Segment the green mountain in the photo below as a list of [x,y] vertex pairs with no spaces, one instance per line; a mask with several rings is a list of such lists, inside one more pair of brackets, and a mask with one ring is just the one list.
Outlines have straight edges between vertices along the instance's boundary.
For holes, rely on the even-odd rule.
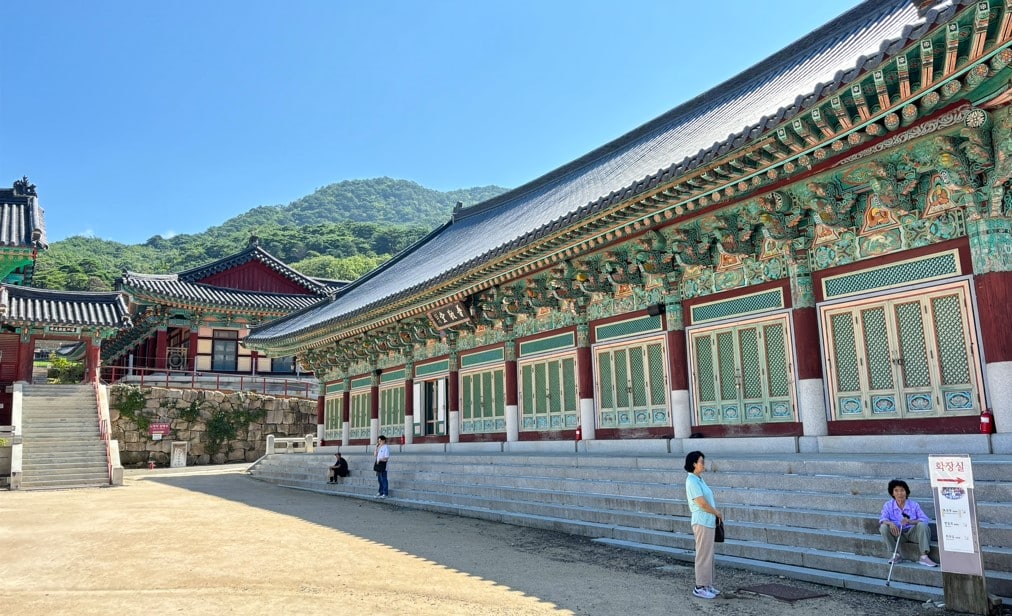
[[97,238],[73,237],[52,243],[48,249],[39,254],[34,281],[36,287],[70,290],[112,290],[115,278],[125,270],[147,273],[168,273],[186,270],[242,250],[254,232],[259,238],[261,246],[302,273],[318,277],[349,280],[358,277],[407,247],[447,220],[457,202],[472,205],[506,192],[503,187],[489,186],[442,192],[423,187],[412,181],[378,178],[369,180],[350,180],[328,185],[285,206],[260,206],[201,233],[164,238],[156,235],[143,244],[129,245]]

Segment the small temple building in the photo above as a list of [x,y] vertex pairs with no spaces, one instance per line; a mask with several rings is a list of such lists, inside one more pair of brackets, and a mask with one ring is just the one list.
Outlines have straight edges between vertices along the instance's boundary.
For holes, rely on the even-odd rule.
[[299,371],[291,355],[270,355],[247,350],[241,343],[250,328],[314,305],[347,283],[307,277],[289,267],[262,248],[254,235],[246,249],[202,266],[175,274],[144,274],[126,271],[116,282],[116,289],[126,297],[133,325],[102,345],[108,380],[113,381],[127,372],[162,371],[263,375],[268,374],[293,374]]

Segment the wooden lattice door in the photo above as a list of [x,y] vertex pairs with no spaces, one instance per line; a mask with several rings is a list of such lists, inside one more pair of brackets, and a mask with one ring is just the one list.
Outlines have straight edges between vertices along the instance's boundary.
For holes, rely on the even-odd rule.
[[698,420],[701,425],[758,423],[788,421],[795,421],[792,349],[789,326],[786,314],[771,318],[695,330],[690,335],[694,401],[698,414]]
[[596,361],[599,419],[599,428],[639,428],[671,425],[668,410],[668,386],[665,376],[666,356],[664,339],[662,337],[635,343],[601,347],[595,350]]
[[822,320],[832,412],[837,419],[893,418],[977,414],[981,408],[981,371],[968,285],[962,282],[931,289],[925,289],[823,308]]

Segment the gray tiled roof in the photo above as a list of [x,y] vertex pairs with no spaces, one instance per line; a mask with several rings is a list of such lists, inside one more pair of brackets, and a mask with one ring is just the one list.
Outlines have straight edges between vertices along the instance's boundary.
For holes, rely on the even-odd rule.
[[254,310],[262,310],[287,313],[291,311],[305,308],[321,301],[321,295],[285,294],[256,292],[230,289],[181,280],[182,274],[155,275],[134,273],[127,271],[117,282],[117,288],[137,297],[147,297],[168,300],[175,299],[182,302]]
[[39,205],[38,198],[33,195],[18,195],[14,189],[0,189],[0,246],[8,247],[12,246],[29,248],[33,247],[33,231],[38,230],[39,234],[38,239],[39,247],[44,249],[47,245],[43,210]]
[[257,261],[291,281],[303,287],[309,292],[319,295],[327,292],[329,286],[325,283],[304,275],[290,267],[254,243],[241,252],[192,269],[178,273],[179,279],[186,282],[197,282],[215,274],[231,269],[252,261]]
[[126,303],[121,293],[111,292],[82,292],[49,290],[10,285],[0,285],[0,322],[12,324],[30,323],[36,325],[63,325],[72,326],[125,328],[131,326]]
[[617,203],[664,181],[671,181],[719,154],[741,146],[866,71],[883,63],[887,53],[895,53],[926,32],[930,25],[948,19],[965,0],[941,4],[944,12],[928,11],[923,17],[912,0],[869,0],[743,73],[567,165],[503,195],[457,213],[451,221],[390,262],[342,290],[333,301],[257,328],[247,340],[253,342],[277,339],[341,322],[357,313],[410,294],[528,244],[555,227],[566,227],[603,207]]

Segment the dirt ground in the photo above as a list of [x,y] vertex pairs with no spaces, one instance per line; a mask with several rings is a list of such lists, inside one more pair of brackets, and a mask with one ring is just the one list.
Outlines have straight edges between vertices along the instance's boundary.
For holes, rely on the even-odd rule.
[[[400,508],[390,502],[349,499],[283,488],[253,480],[243,472],[247,465],[128,471],[124,486],[115,488],[0,493],[0,603],[3,613],[22,616],[73,614],[173,614],[512,615],[569,614],[612,616],[630,612],[640,616],[697,614],[845,616],[891,614],[953,614],[932,605],[788,580],[717,566],[718,585],[724,593],[712,602],[691,597],[692,566],[664,556],[623,550],[568,535]],[[828,594],[791,603],[736,590],[763,583],[782,583]]]

